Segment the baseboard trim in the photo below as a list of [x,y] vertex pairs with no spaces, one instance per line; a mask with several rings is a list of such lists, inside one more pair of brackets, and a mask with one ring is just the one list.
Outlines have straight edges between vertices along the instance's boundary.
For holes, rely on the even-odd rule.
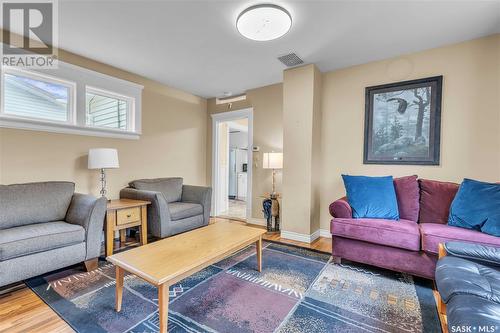
[[281,238],[307,243],[311,243],[315,240],[320,237],[320,230],[318,230],[313,233],[309,235],[310,234],[304,234],[288,231],[281,231]]
[[267,221],[265,219],[261,218],[253,218],[253,217],[249,219],[248,218],[247,223],[262,226],[267,226]]
[[289,239],[291,240],[303,242],[310,243],[310,235],[287,231],[282,230],[281,233],[281,238]]
[[330,232],[330,230],[326,229],[320,229],[319,232],[320,237],[331,238],[332,236]]
[[311,241],[309,242],[311,243],[320,237],[320,231],[319,229],[317,230],[313,233],[310,236]]

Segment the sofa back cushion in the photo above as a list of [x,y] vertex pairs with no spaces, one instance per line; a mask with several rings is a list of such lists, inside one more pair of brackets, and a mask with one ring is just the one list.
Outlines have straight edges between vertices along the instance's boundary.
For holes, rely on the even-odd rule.
[[181,201],[182,194],[183,178],[177,177],[170,177],[172,178],[167,178],[145,179],[135,180],[129,183],[129,186],[138,190],[142,190],[160,192],[164,195],[165,198],[168,203]]
[[458,184],[449,182],[443,182],[423,179],[419,179],[420,189],[420,206],[419,223],[435,223],[446,224],[448,221],[449,212],[451,204],[458,190],[459,186]]
[[394,179],[394,185],[396,193],[399,212],[399,215],[401,219],[417,222],[419,214],[419,203],[420,191],[417,176],[413,175],[414,176],[409,176],[397,178]]
[[71,182],[55,182],[46,182],[6,185],[0,185],[0,229],[5,229],[13,227],[31,224],[64,220],[74,192],[75,184]]

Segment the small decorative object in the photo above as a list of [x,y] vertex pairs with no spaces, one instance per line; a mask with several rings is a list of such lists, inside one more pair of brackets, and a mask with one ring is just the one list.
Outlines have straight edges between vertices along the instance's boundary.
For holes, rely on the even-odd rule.
[[439,165],[440,155],[440,126],[442,83],[442,76],[427,78],[375,86],[366,88],[365,97],[365,127],[364,150],[364,164],[400,164],[423,165]]
[[101,188],[100,192],[102,197],[106,197],[106,178],[105,169],[119,168],[118,154],[116,149],[106,148],[95,148],[93,149],[89,149],[88,158],[88,169],[100,169],[101,173],[101,179],[100,177],[101,184]]
[[[276,192],[275,181],[276,169],[283,169],[283,154],[271,152],[272,153],[263,153],[263,169],[272,169],[272,192],[263,196],[265,199],[263,202],[263,210],[267,223],[267,232],[277,232],[280,230],[279,223],[279,203],[278,198],[281,196]],[[274,228],[272,221],[274,217]]]
[[[263,204],[263,211],[266,222],[267,232],[279,232],[280,228],[280,223],[279,219],[280,219],[279,213],[280,209],[278,198],[280,197],[278,193],[273,194],[267,193],[261,197],[264,197]],[[273,217],[274,219],[274,227],[273,224]]]

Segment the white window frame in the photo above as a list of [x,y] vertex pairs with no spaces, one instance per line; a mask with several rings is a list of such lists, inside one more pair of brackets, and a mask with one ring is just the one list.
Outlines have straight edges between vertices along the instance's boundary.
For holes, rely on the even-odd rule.
[[[31,79],[39,81],[47,82],[64,86],[68,89],[68,97],[67,120],[63,121],[52,120],[44,118],[23,116],[11,113],[7,113],[4,108],[4,102],[0,103],[0,118],[21,119],[31,121],[41,122],[49,124],[65,124],[70,125],[75,124],[76,118],[76,100],[75,96],[76,88],[76,83],[48,75],[6,66],[2,71],[0,87],[5,87],[5,74],[9,74],[17,76],[22,76]],[[0,101],[5,101],[5,89],[1,89]]]
[[[86,86],[85,93],[89,93],[94,94],[101,96],[125,101],[127,104],[126,115],[127,113],[127,125],[125,130],[121,129],[115,129],[121,131],[130,132],[134,130],[135,126],[135,120],[134,116],[135,112],[135,100],[129,96],[122,95],[94,87],[90,86]],[[91,128],[104,129],[114,129],[108,127],[100,126],[93,126],[87,124],[87,119],[85,119],[85,123],[87,127]],[[87,112],[85,112],[85,116],[87,117]]]
[[[24,70],[2,66],[0,85],[0,127],[71,134],[130,139],[138,139],[142,133],[141,122],[142,115],[141,111],[143,86],[129,81],[124,80],[61,61],[58,61],[58,69],[36,69]],[[37,118],[30,118],[3,113],[4,97],[4,73],[12,73],[16,72],[24,76],[29,76],[37,79],[51,81],[55,83],[71,83],[73,87],[70,92],[71,97],[70,112],[68,122],[60,122]],[[86,120],[86,94],[87,88],[104,93],[108,96],[127,100],[129,106],[127,124],[127,130],[101,127],[88,126]]]

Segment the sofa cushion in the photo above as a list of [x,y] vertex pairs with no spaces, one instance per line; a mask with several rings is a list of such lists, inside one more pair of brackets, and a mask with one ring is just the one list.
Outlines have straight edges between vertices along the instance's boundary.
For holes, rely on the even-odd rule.
[[472,260],[489,266],[496,266],[500,267],[500,247],[489,246],[481,244],[475,243],[467,243],[456,241],[452,241],[444,243],[444,248],[447,254],[450,255],[468,260]]
[[159,192],[163,194],[165,198],[168,203],[174,202],[181,201],[182,194],[183,178],[177,177],[170,177],[172,178],[167,178],[145,179],[135,180],[129,183],[129,186],[138,190],[143,190]]
[[171,219],[174,221],[191,217],[198,215],[203,215],[203,207],[201,204],[181,202],[168,203],[168,207],[170,214]]
[[450,206],[458,190],[459,185],[455,183],[434,181],[434,180],[419,179],[420,191],[420,206],[419,223],[437,223],[446,224],[448,220]]
[[419,204],[420,190],[416,174],[412,176],[400,177],[394,179],[394,184],[397,200],[399,215],[401,219],[410,220],[416,222],[418,221],[419,211]]
[[396,222],[392,220],[374,219],[356,219],[334,218],[331,223],[331,232],[333,236],[338,236],[383,245],[415,251],[420,251],[420,235],[418,226],[415,222],[407,220],[400,220]]
[[[500,304],[495,302],[485,300],[479,297],[471,295],[456,295],[447,303],[447,325],[451,332],[467,332],[470,328],[470,332],[480,332],[479,328],[481,328],[483,332],[496,332],[499,330],[494,327],[500,327]],[[472,329],[476,327],[476,331]]]
[[446,304],[453,296],[466,294],[473,295],[489,300],[500,303],[500,269],[488,266],[469,260],[452,256],[445,256],[439,260],[436,266],[436,274],[435,272],[436,285],[443,300]]
[[354,176],[343,175],[342,176],[346,191],[348,203],[352,208],[352,216],[355,218],[374,218],[395,220],[399,220],[399,215],[395,190],[392,176],[382,177]]
[[425,223],[420,225],[422,236],[422,250],[423,250],[429,253],[437,254],[439,243],[443,243],[449,241],[459,241],[483,244],[493,246],[500,246],[500,238],[477,231],[435,223]]
[[469,179],[464,179],[451,205],[448,225],[477,230],[496,236],[500,236],[500,184],[496,184],[477,181]]
[[36,223],[64,220],[74,192],[75,183],[69,182],[41,182],[37,183],[33,183],[6,185],[0,185],[0,229],[4,229],[14,227]]
[[85,238],[85,229],[79,225],[71,224],[61,221],[51,222],[27,225],[6,229],[0,231],[0,261],[2,261],[62,247],[84,242]]

